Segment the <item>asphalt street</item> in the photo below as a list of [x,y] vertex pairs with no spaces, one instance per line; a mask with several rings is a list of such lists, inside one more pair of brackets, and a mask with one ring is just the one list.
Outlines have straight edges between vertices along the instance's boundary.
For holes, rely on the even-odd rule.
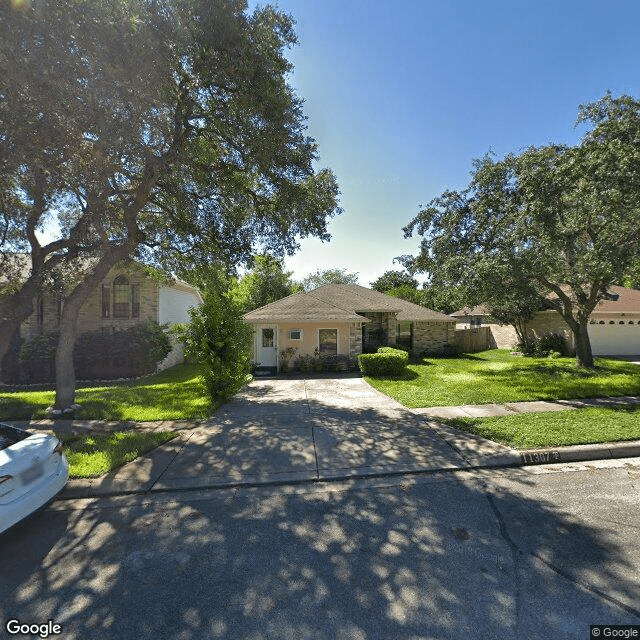
[[72,639],[301,639],[521,639],[590,638],[589,624],[640,624],[640,460],[615,460],[496,470],[455,470],[387,478],[316,482],[268,487],[180,491],[121,497],[59,500],[0,536],[0,617],[4,633],[9,619],[25,624],[59,624],[61,633],[48,636]]

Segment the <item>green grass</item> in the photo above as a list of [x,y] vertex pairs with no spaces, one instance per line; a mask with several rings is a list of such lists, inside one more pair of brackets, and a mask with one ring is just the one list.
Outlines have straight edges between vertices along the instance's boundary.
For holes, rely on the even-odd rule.
[[622,441],[640,439],[640,407],[631,406],[622,408],[589,408],[542,413],[516,414],[518,415],[486,418],[460,418],[439,420],[452,426],[516,448],[533,448]]
[[542,399],[546,400],[629,395],[640,395],[640,366],[619,360],[596,358],[596,368],[592,370],[576,367],[574,358],[534,358],[511,356],[507,350],[491,350],[478,353],[468,354],[455,358],[427,358],[415,365],[409,365],[407,372],[400,378],[382,378],[366,377],[367,382],[380,391],[410,408],[496,403]]
[[[203,385],[203,380],[198,366],[193,364],[181,364],[154,375],[129,383],[115,383],[106,385],[81,388],[77,390],[76,401],[82,408],[74,414],[76,419],[90,419],[146,421],[205,418],[211,415],[213,408]],[[42,418],[46,417],[45,409],[54,403],[55,391],[0,391],[0,420]]]
[[56,435],[65,443],[65,451],[70,467],[70,478],[86,478],[100,476],[124,464],[133,460],[146,452],[175,437],[178,433],[172,432],[126,431],[103,434],[79,435]]

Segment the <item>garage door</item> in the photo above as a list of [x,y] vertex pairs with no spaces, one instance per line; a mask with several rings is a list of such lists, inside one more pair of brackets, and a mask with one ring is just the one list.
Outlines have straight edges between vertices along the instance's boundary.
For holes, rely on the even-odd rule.
[[623,321],[625,324],[620,324],[621,321],[616,320],[614,324],[610,324],[607,320],[604,324],[590,324],[588,328],[592,349],[593,355],[636,355],[640,354],[640,322],[632,321]]

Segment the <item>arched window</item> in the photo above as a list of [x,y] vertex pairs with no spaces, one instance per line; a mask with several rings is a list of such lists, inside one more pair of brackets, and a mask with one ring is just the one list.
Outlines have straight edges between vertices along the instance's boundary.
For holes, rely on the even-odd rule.
[[123,275],[118,275],[113,282],[113,318],[128,318],[130,315],[129,309],[130,299],[130,287],[128,278]]

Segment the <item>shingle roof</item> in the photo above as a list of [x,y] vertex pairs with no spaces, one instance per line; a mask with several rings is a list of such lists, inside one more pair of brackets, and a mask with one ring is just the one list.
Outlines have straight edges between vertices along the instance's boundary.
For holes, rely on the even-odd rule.
[[[640,291],[638,290],[614,285],[608,288],[609,292],[617,296],[616,300],[602,300],[596,307],[593,313],[640,313]],[[470,316],[477,315],[489,315],[488,309],[484,303],[472,308],[465,307],[451,314],[452,317]],[[553,294],[549,294],[549,299],[558,298]],[[568,293],[570,293],[569,288],[563,287]]]
[[599,303],[594,310],[594,313],[640,313],[640,292],[639,290],[616,286],[609,287],[610,292],[618,295],[618,300],[604,300]]
[[360,313],[384,312],[397,313],[398,321],[412,321],[433,320],[453,322],[452,318],[443,314],[385,294],[356,285],[348,285],[330,284],[311,291],[292,295],[248,313],[242,317],[249,322],[306,321],[321,321],[330,320],[348,322],[365,322],[369,321]]
[[259,308],[244,315],[243,318],[248,322],[276,322],[280,321],[303,322],[325,321],[329,320],[343,322],[369,322],[366,318],[355,313],[335,306],[307,293],[302,292],[288,296],[282,299]]

